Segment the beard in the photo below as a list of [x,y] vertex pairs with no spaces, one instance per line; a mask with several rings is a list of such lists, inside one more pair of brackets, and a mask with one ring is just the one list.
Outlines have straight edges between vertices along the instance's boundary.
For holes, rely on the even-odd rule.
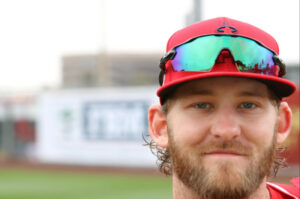
[[[269,175],[270,170],[275,157],[276,141],[276,134],[274,133],[273,139],[271,145],[259,151],[254,154],[253,150],[244,146],[239,141],[230,141],[226,142],[222,141],[214,142],[200,148],[179,147],[172,137],[172,132],[169,128],[169,147],[172,164],[173,172],[183,184],[195,192],[200,198],[207,199],[238,199],[247,197],[257,190],[265,177]],[[205,153],[218,150],[232,150],[245,155],[249,158],[247,166],[244,168],[239,167],[238,163],[229,161],[223,162],[219,161],[215,164],[211,165],[205,165],[202,157]]]

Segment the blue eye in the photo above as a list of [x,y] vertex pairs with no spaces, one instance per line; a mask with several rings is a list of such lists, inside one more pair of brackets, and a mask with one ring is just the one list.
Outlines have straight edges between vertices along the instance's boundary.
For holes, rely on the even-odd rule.
[[211,108],[211,105],[208,103],[197,103],[199,104],[195,104],[195,108],[200,109],[206,109]]
[[244,103],[243,103],[239,106],[242,108],[247,109],[251,109],[256,108],[256,105],[254,103],[246,102]]

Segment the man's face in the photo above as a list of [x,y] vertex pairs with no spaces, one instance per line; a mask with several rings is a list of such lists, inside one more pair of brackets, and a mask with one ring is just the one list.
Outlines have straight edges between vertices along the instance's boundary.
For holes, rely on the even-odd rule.
[[173,167],[174,174],[187,186],[204,198],[230,198],[232,199],[244,197],[255,191],[269,171],[274,157],[276,124],[278,119],[276,108],[270,99],[267,87],[263,84],[254,80],[239,78],[221,77],[223,78],[212,78],[194,81],[183,85],[176,90],[173,97],[170,102],[170,108],[167,117],[167,123],[169,138],[169,146]]

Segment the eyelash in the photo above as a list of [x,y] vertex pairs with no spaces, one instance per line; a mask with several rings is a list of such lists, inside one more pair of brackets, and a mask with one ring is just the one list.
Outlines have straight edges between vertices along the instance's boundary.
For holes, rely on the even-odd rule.
[[[253,109],[257,107],[258,106],[254,103],[250,102],[243,102],[245,103],[241,103],[239,107],[245,109]],[[251,105],[251,107],[246,107],[242,105]]]
[[[195,108],[200,109],[205,109],[212,108],[212,105],[208,103],[204,103],[206,102],[202,103],[198,103],[193,105]],[[205,107],[202,106],[205,105]]]
[[[250,102],[245,102],[241,103],[238,107],[238,108],[245,109],[253,109],[258,107],[258,105],[254,103]],[[199,109],[208,109],[213,108],[212,104],[204,102],[202,103],[197,103],[193,105],[194,108]],[[251,105],[251,107],[248,106]]]

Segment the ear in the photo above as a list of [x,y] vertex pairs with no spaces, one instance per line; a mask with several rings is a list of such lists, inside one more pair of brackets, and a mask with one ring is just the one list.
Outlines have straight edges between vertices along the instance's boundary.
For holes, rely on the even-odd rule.
[[149,109],[148,114],[149,134],[153,141],[159,146],[164,148],[168,147],[168,136],[167,127],[166,116],[162,111],[162,107],[159,105],[152,105]]
[[292,124],[292,112],[287,102],[281,102],[279,109],[278,118],[278,123],[277,140],[277,144],[281,144],[285,141],[289,134],[291,130]]

